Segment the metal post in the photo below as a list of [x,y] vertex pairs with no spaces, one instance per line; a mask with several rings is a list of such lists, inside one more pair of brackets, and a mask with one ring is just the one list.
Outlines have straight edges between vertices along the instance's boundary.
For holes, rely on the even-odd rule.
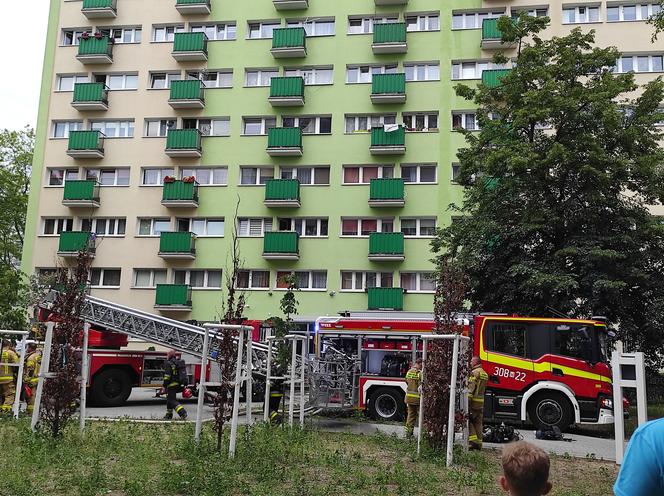
[[[420,400],[418,412],[418,425],[417,448],[417,452],[419,456],[421,449],[421,441],[423,425],[423,401],[424,395],[422,390],[420,393]],[[425,371],[427,355],[427,344],[426,340],[423,340],[423,359],[421,375],[421,385],[424,386],[425,375]]]
[[[642,352],[636,352],[634,357],[635,363],[635,377],[637,385],[636,389],[637,397],[637,417],[639,426],[647,422],[647,406],[646,391],[645,372],[644,357]],[[617,412],[620,412],[620,416],[622,417],[622,396],[616,399],[614,396],[614,419]]]
[[295,371],[296,363],[296,341],[292,339],[291,344],[292,348],[291,359],[290,382],[289,409],[289,426],[292,430],[294,418],[294,403],[295,395],[296,369]]
[[300,386],[300,427],[303,428],[304,426],[305,394],[305,369],[306,365],[305,356],[305,346],[308,346],[308,337],[306,341],[302,342],[301,357],[301,363]]
[[272,360],[272,346],[270,338],[267,338],[266,341],[268,344],[267,365],[265,385],[264,404],[263,421],[266,422],[269,420],[269,403],[271,391],[271,384],[272,376],[271,372]]
[[618,413],[618,405],[620,405],[620,410],[622,414],[622,376],[620,358],[621,352],[615,350],[612,354],[611,364],[612,372],[612,376],[614,408],[614,421],[615,439],[616,463],[621,464],[624,453],[624,420],[623,415]]
[[82,357],[81,380],[80,405],[80,431],[83,432],[85,428],[86,408],[87,385],[89,372],[88,346],[89,344],[89,334],[90,324],[85,322],[83,329],[83,344]]
[[9,367],[18,367],[18,373],[15,396],[12,408],[14,418],[18,419],[20,408],[20,400],[21,390],[23,386],[23,376],[25,357],[26,340],[28,333],[27,331],[17,331],[1,330],[0,334],[9,335],[16,335],[21,336],[21,342],[22,346],[18,364],[12,364],[6,363],[5,365]]
[[237,437],[238,423],[240,389],[242,380],[242,359],[244,343],[244,332],[240,332],[238,340],[238,348],[236,366],[235,382],[233,404],[233,410],[231,424],[231,430],[229,444],[229,457],[234,458],[235,454]]
[[207,389],[207,372],[209,349],[209,329],[206,327],[205,329],[201,362],[201,372],[197,402],[197,410],[195,426],[195,441],[200,443],[200,438],[202,426],[202,409],[204,405],[204,400]]
[[252,386],[253,376],[252,355],[253,333],[249,331],[247,341],[246,362],[247,366],[246,373],[245,402],[246,400],[246,414],[247,418],[246,421],[247,425],[252,425],[253,421],[252,416],[252,403],[253,395]]
[[39,375],[38,376],[37,390],[35,394],[35,400],[31,423],[31,428],[34,432],[39,419],[40,408],[44,381],[49,374],[52,341],[55,324],[54,322],[48,322],[43,352],[42,362]]
[[456,384],[457,380],[458,370],[459,340],[459,335],[456,335],[453,343],[453,352],[451,378],[450,386],[448,419],[447,440],[446,467],[450,467],[453,459],[453,447],[455,431]]

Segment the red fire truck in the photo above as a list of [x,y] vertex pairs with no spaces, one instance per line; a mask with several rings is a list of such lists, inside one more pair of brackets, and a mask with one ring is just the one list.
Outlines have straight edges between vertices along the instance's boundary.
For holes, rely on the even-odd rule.
[[[485,418],[489,421],[530,421],[537,426],[554,425],[564,429],[575,423],[608,424],[613,422],[611,378],[608,362],[608,345],[609,333],[605,321],[598,319],[584,320],[486,315],[465,315],[460,323],[473,338],[473,354],[479,355],[490,378],[485,397]],[[316,403],[323,408],[358,408],[366,411],[375,419],[398,420],[404,416],[405,372],[422,348],[422,343],[418,336],[432,332],[434,324],[431,314],[417,314],[378,312],[373,315],[363,314],[356,316],[319,319],[316,334],[317,364],[314,369]]]

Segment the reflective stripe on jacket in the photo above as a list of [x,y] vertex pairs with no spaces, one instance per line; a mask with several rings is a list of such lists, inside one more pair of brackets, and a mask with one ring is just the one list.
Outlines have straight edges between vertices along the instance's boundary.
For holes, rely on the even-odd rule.
[[15,367],[12,367],[7,364],[17,364],[19,361],[19,357],[13,350],[9,349],[5,349],[0,356],[0,363],[4,364],[0,366],[0,384],[4,384],[14,382],[14,371]]
[[407,372],[405,380],[407,384],[406,401],[407,404],[419,404],[420,398],[419,387],[421,383],[421,371],[414,367]]
[[482,368],[480,364],[472,370],[468,380],[468,391],[469,407],[478,409],[483,407],[484,401],[484,395],[488,379],[487,373]]
[[26,360],[24,372],[24,382],[29,386],[35,386],[38,382],[38,377],[40,370],[42,357],[42,353],[39,349],[29,355]]
[[163,387],[165,388],[176,387],[180,386],[177,367],[176,360],[175,358],[164,361],[164,370]]

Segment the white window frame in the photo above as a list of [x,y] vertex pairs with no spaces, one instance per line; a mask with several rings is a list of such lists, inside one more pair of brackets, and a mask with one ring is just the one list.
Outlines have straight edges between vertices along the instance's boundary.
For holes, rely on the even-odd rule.
[[[258,238],[263,237],[265,232],[271,232],[273,227],[273,220],[270,216],[265,218],[259,217],[241,217],[237,219],[237,237],[245,237]],[[260,234],[251,234],[252,230],[256,228],[259,223],[260,225]],[[243,222],[246,226],[246,230],[243,229]]]
[[549,6],[545,6],[536,8],[530,7],[512,7],[509,12],[514,16],[519,16],[522,12],[526,14],[531,17],[544,17],[549,16]]
[[[149,77],[149,89],[157,90],[168,89],[170,88],[172,82],[177,80],[181,80],[181,72],[167,71],[151,71]],[[161,81],[163,76],[163,86],[155,86],[155,81]]]
[[[258,269],[242,269],[238,272],[248,272],[248,282],[247,287],[243,287],[236,285],[236,289],[250,290],[259,291],[269,291],[271,287],[270,284],[271,275],[270,270]],[[268,282],[267,286],[261,286],[255,287],[253,283],[254,283],[254,273],[268,273]],[[235,281],[239,282],[239,278]]]
[[[273,290],[278,291],[285,291],[288,289],[278,287],[280,276],[284,277],[293,274],[298,280],[298,291],[313,292],[323,292],[327,291],[327,270],[277,270],[275,274]],[[325,287],[319,288],[313,288],[314,274],[316,273],[325,275]],[[307,279],[307,286],[301,284],[298,275],[306,275]]]
[[[46,170],[46,174],[44,183],[44,187],[56,188],[60,188],[64,187],[66,181],[71,180],[75,180],[79,179],[79,169],[60,167],[47,167]],[[61,171],[62,180],[60,184],[51,184],[52,172],[54,171]],[[75,177],[68,177],[72,175]]]
[[[130,185],[130,175],[131,171],[129,167],[121,167],[115,168],[111,167],[107,168],[102,167],[98,168],[85,168],[85,180],[95,180],[100,187],[126,187]],[[113,184],[103,184],[101,181],[102,173],[107,173],[113,171]],[[126,184],[119,184],[120,171],[127,172],[126,178],[127,180]],[[125,177],[123,173],[123,178]]]
[[[400,217],[400,232],[402,232],[402,226],[404,221],[415,221],[416,234],[404,234],[404,238],[431,238],[435,237],[435,231],[437,228],[437,217]],[[422,221],[433,221],[434,225],[433,228],[434,230],[433,234],[422,234]]]
[[[398,14],[392,14],[390,15],[352,15],[348,17],[347,32],[348,35],[365,35],[373,33],[373,25],[381,23],[398,22]],[[358,24],[358,20],[360,25],[360,29],[353,29],[352,24]]]
[[[163,284],[167,283],[168,277],[168,273],[167,269],[156,269],[138,268],[134,268],[133,271],[132,284],[131,289],[155,289],[158,284]],[[144,286],[137,284],[138,271],[143,272],[149,272],[149,284]],[[156,282],[156,273],[164,273],[163,282]]]
[[[274,179],[274,166],[240,166],[240,173],[238,178],[240,186],[264,186],[267,180]],[[256,178],[255,182],[251,183],[243,183],[243,172],[248,170],[252,170],[256,173]],[[272,171],[272,175],[264,175],[264,173]]]
[[[393,272],[366,271],[344,270],[340,270],[340,292],[357,293],[364,292],[368,289],[367,282],[368,275],[371,274],[375,277],[376,285],[370,287],[389,287],[393,287],[394,283],[394,276]],[[348,274],[352,274],[352,288],[343,288],[343,281],[344,273]],[[392,277],[392,282],[390,286],[384,286],[383,278],[387,276]]]
[[[226,69],[224,70],[220,69],[218,70],[194,71],[186,71],[185,76],[186,80],[199,80],[206,89],[225,88],[233,88],[233,69]],[[214,75],[214,79],[210,76]]]
[[[437,62],[422,62],[420,63],[404,63],[404,70],[407,82],[417,82],[436,81],[440,81],[440,64]],[[419,76],[419,71],[422,67],[424,71],[424,78],[420,79]],[[409,77],[409,71],[412,70],[412,77]]]
[[[257,87],[269,87],[271,84],[271,79],[274,77],[279,77],[279,68],[246,68],[245,71],[244,83],[244,87],[250,88]],[[256,75],[256,84],[250,84],[250,76]]]
[[[372,80],[374,74],[396,74],[398,71],[398,64],[394,63],[390,64],[350,64],[346,66],[346,84],[371,84]],[[353,76],[357,70],[357,77]]]
[[[61,232],[65,232],[73,230],[74,219],[70,217],[43,217],[41,223],[40,236],[51,237],[55,237],[59,236]],[[49,221],[53,221],[53,233],[46,233],[46,223]]]
[[203,32],[207,37],[208,41],[232,41],[236,39],[237,33],[237,26],[235,22],[230,21],[228,22],[204,23],[190,24],[189,28],[190,32]]
[[[477,119],[477,114],[473,111],[452,111],[452,131],[463,129],[470,131],[480,131],[479,123]],[[460,116],[461,122],[461,126],[454,127],[454,120],[455,116]],[[474,127],[468,127],[468,123],[471,115],[474,123]]]
[[[152,25],[152,32],[151,41],[154,43],[171,43],[174,41],[174,37],[175,33],[180,33],[185,32],[185,28],[184,24],[163,24],[159,25]],[[158,36],[158,34],[162,29],[164,32],[163,36]]]
[[[243,116],[242,121],[242,136],[264,136],[268,134],[268,129],[273,127],[277,127],[277,115],[273,116]],[[261,131],[259,134],[250,133],[246,133],[246,127],[247,121],[251,121],[255,125],[260,119]],[[274,126],[267,126],[272,123],[267,121],[273,121]]]
[[[204,218],[195,217],[191,218],[177,218],[176,221],[177,230],[182,231],[181,227],[183,223],[187,223],[186,229],[183,231],[194,233],[196,237],[207,238],[223,238],[225,235],[225,230],[226,226],[224,217],[214,217]],[[222,223],[223,234],[208,234],[208,227],[210,222]],[[196,223],[203,223],[203,228],[202,232],[197,232],[193,224]]]
[[[407,32],[425,32],[440,31],[440,15],[439,11],[434,13],[422,13],[406,14],[404,18],[407,26]],[[414,20],[414,24],[411,22]]]
[[[606,23],[621,22],[630,22],[647,21],[661,10],[661,7],[659,3],[654,3],[650,2],[646,3],[633,3],[627,2],[623,4],[607,4],[606,11]],[[624,19],[624,7],[635,7],[635,19]],[[618,8],[618,19],[609,19],[609,10],[609,9]],[[643,11],[644,7],[647,11],[646,17],[643,16]]]
[[[90,271],[90,288],[119,289],[121,286],[121,281],[122,273],[121,268],[91,268]],[[120,283],[117,285],[108,285],[104,284],[104,278],[107,272],[115,271],[119,272],[120,278]],[[97,270],[99,273],[99,284],[92,284],[93,275]]]
[[[664,53],[659,53],[655,54],[623,54],[616,60],[616,64],[614,68],[614,73],[626,73],[630,72],[639,73],[659,73],[664,72]],[[629,58],[632,60],[632,70],[624,70],[624,59]],[[647,58],[648,67],[647,71],[640,70],[640,59]],[[654,62],[657,57],[659,60],[659,68],[655,69],[655,64]]]
[[[332,115],[326,115],[321,116],[315,115],[308,115],[290,116],[284,115],[282,118],[282,126],[286,128],[300,128],[303,135],[332,135]],[[305,128],[300,125],[300,119],[308,119],[313,121],[314,125],[314,132],[305,132]],[[329,119],[330,123],[330,131],[325,133],[321,132],[321,119]],[[285,121],[288,119],[293,119],[292,125],[287,125]]]
[[[76,131],[83,130],[84,126],[82,120],[65,121],[61,120],[53,120],[52,123],[51,135],[51,139],[68,139],[70,131]],[[63,136],[57,136],[57,129],[60,125],[64,126],[63,132]]]
[[[180,167],[180,177],[181,179],[188,176],[194,176],[195,179],[199,186],[203,187],[218,186],[228,186],[228,166],[218,166],[216,167],[198,167],[194,168],[184,167]],[[204,171],[209,172],[209,178],[208,182],[201,182],[199,171]],[[215,172],[219,172],[223,178],[223,182],[215,182],[214,180]]]
[[[98,130],[108,139],[128,139],[134,137],[135,129],[135,123],[133,119],[126,120],[104,120],[90,121],[90,130]],[[124,136],[113,136],[109,134],[108,129],[110,125],[114,125],[116,130],[117,129],[127,134]]]
[[[341,175],[342,185],[348,185],[352,186],[357,185],[365,185],[370,184],[370,179],[365,181],[365,168],[378,168],[377,177],[378,179],[385,178],[395,178],[395,166],[392,164],[346,164],[342,166],[342,177]],[[345,173],[346,169],[350,169],[353,168],[359,168],[359,182],[346,182],[345,177]],[[390,173],[386,174],[387,170]]]
[[[420,293],[431,294],[435,293],[435,279],[434,282],[434,289],[422,289],[422,281],[427,279],[434,275],[434,271],[404,271],[399,273],[399,281],[400,287],[407,291],[409,293]],[[403,285],[403,275],[411,275],[415,277],[415,289],[407,288]]]
[[[300,182],[300,186],[325,186],[330,184],[330,166],[280,166],[279,173],[279,178],[284,179],[298,179]],[[320,170],[327,170],[327,182],[316,182],[316,173]],[[303,182],[298,173],[298,171],[308,170],[309,174],[310,182]]]
[[[484,19],[494,19],[506,15],[505,10],[500,11],[490,10],[483,10],[479,11],[453,11],[452,14],[451,30],[482,29],[482,23]],[[454,27],[454,18],[457,17],[462,19],[462,27]]]
[[[230,117],[224,116],[219,117],[191,118],[183,118],[183,129],[197,129],[200,131],[202,138],[211,137],[226,137],[230,136]],[[196,126],[194,128],[189,124],[195,121]],[[184,125],[186,121],[188,125]]]
[[[406,185],[420,184],[429,185],[438,183],[438,168],[436,163],[402,163],[400,167],[400,176],[404,181]],[[434,170],[434,176],[435,176],[433,181],[421,181],[422,171],[422,167],[433,168]],[[416,181],[406,181],[403,176],[402,172],[405,168],[416,168]]]
[[[365,217],[342,217],[340,224],[340,238],[368,238],[369,235],[362,234],[362,221],[367,220],[376,221],[377,231],[378,233],[385,232],[395,232],[395,219],[386,217],[385,218]],[[343,234],[343,225],[344,221],[351,221],[354,220],[357,222],[357,234]],[[391,224],[392,229],[387,231],[383,231],[383,223]]]
[[[109,36],[109,38],[113,39],[115,44],[140,44],[142,40],[142,26],[120,26],[114,27],[97,27],[98,31]],[[125,35],[128,35],[129,41],[125,41]],[[120,37],[115,37],[118,33]]]
[[[109,91],[133,91],[138,89],[138,73],[128,72],[130,73],[97,73],[93,74],[93,80],[96,82],[100,82],[106,86]],[[110,80],[112,78],[121,78],[122,83],[120,87],[112,87]],[[135,86],[129,86],[127,82],[128,78],[132,78],[132,81],[135,81]],[[98,80],[103,76],[104,81]]]
[[[262,39],[272,39],[273,35],[273,30],[283,27],[280,19],[274,19],[272,20],[267,20],[257,21],[251,20],[247,21],[246,40]],[[254,36],[254,26],[258,26],[258,36]],[[266,30],[266,29],[269,29],[269,35]]]
[[[94,233],[96,237],[110,237],[121,238],[126,236],[127,223],[125,217],[114,217],[110,218],[106,217],[100,217],[98,218],[81,218],[80,221],[81,231],[87,231],[84,228],[84,222],[89,221],[90,223],[90,227],[89,232]],[[104,233],[98,233],[97,230],[98,224],[102,221],[104,221],[105,227]],[[114,221],[114,226],[112,232],[108,233],[108,221]],[[122,232],[119,230],[121,223],[123,226]]]
[[[565,25],[576,24],[586,24],[602,22],[600,3],[595,4],[573,5],[562,5],[562,11],[561,24]],[[574,21],[566,21],[565,17],[568,10],[574,10]],[[596,9],[597,13],[597,20],[591,20],[590,9]]]
[[[277,219],[276,227],[281,228],[280,223],[284,221],[289,221],[290,225],[288,229],[279,230],[283,232],[297,232],[300,238],[329,238],[329,219],[325,217],[316,218],[312,217],[281,217]],[[316,234],[312,235],[306,235],[306,223],[312,221],[316,223]],[[323,224],[326,224],[326,233],[323,235]]]
[[[82,28],[65,28],[61,30],[60,45],[58,45],[62,47],[69,46],[78,46],[80,43],[80,39],[83,33],[86,32],[90,33],[93,29],[90,27],[84,27]],[[72,43],[66,43],[67,37],[67,33],[72,33]]]
[[[188,286],[193,290],[220,290],[223,286],[223,273],[222,269],[174,269],[172,279],[175,284],[181,284],[175,281],[178,273],[184,273],[184,284]],[[193,286],[191,283],[191,272],[203,272],[203,286]],[[212,272],[219,274],[219,286],[210,286],[209,278]]]
[[[440,114],[436,111],[431,111],[429,112],[406,112],[402,113],[402,119],[406,132],[420,133],[429,132],[439,132],[440,126]],[[418,117],[423,117],[423,121],[424,127],[420,130],[417,129],[417,123]],[[434,120],[435,117],[435,126],[430,127],[430,120]],[[408,118],[411,122],[406,122]]]
[[[330,85],[334,84],[334,71],[333,66],[317,66],[313,67],[292,67],[284,69],[284,77],[303,77],[305,86],[324,85]],[[323,78],[322,74],[324,70],[326,74],[329,72],[329,78]]]
[[485,70],[504,69],[510,69],[510,64],[498,64],[485,60],[462,60],[460,61],[453,61],[452,64],[451,78],[453,81],[464,80],[482,80],[482,74]]
[[[306,33],[306,37],[315,37],[334,36],[336,32],[336,23],[334,17],[319,17],[321,18],[307,19],[286,19],[286,28],[297,27],[304,27]],[[322,24],[328,25],[331,23],[332,27],[331,33],[321,28]]]
[[[142,167],[140,173],[140,186],[145,187],[162,187],[164,183],[163,183],[165,176],[175,176],[175,169],[172,167]],[[146,176],[144,175],[149,171],[158,171],[158,181],[155,183],[146,183],[145,180]]]
[[[168,231],[172,230],[172,223],[170,218],[166,217],[138,217],[136,224],[136,237],[159,237],[161,232],[167,232],[166,230],[162,231],[155,231],[155,222],[169,222]],[[144,221],[150,221],[150,234],[140,234],[141,222]]]
[[144,121],[143,137],[149,137],[162,138],[167,137],[168,131],[170,129],[176,129],[177,123],[177,119],[162,119],[146,118]]
[[451,182],[455,184],[459,183],[458,182],[458,177],[460,173],[460,163],[458,162],[453,162],[451,165],[451,171],[450,169],[451,177]]
[[[56,78],[56,83],[55,92],[74,92],[75,84],[80,83],[88,83],[90,79],[89,78],[88,74],[58,74]],[[67,80],[72,79],[71,89],[63,89],[62,84],[63,80]]]
[[[371,132],[372,127],[381,127],[387,124],[397,124],[397,113],[392,114],[362,114],[360,115],[346,114],[344,121],[344,133],[348,134],[367,133]],[[352,123],[352,127],[353,131],[349,131],[349,123]]]

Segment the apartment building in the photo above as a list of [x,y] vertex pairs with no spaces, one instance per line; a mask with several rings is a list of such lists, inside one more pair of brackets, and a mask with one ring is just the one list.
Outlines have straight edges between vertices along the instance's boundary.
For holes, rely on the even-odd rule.
[[623,54],[615,70],[636,72],[641,83],[663,72],[664,45],[651,43],[652,28],[644,23],[658,8],[657,3],[499,0],[326,0],[51,0],[23,267],[27,273],[45,273],[72,264],[77,251],[87,247],[95,252],[90,281],[92,295],[180,319],[213,320],[219,313],[234,231],[238,233],[243,269],[237,286],[247,291],[249,319],[278,314],[284,274],[295,272],[299,282],[300,315],[313,317],[348,310],[383,309],[431,311],[433,294],[430,242],[436,228],[453,221],[447,205],[462,200],[462,191],[454,184],[456,152],[465,143],[457,128],[477,129],[473,105],[455,95],[454,84],[495,84],[508,66],[495,66],[490,59],[500,45],[495,19],[523,11],[552,18],[546,35],[562,35],[577,27],[596,30],[599,45],[618,45]]

